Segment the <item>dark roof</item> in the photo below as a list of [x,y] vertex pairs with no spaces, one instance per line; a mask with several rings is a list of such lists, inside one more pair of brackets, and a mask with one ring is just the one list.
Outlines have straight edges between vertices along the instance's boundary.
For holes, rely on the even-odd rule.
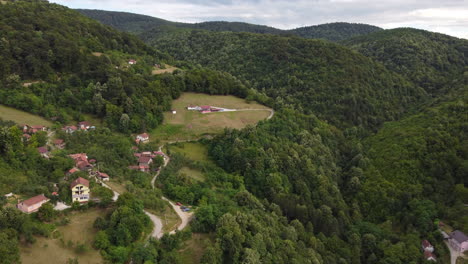
[[89,181],[81,177],[78,178],[71,183],[70,188],[72,188],[79,184],[81,184],[87,187],[89,187]]
[[21,203],[23,203],[27,205],[28,206],[30,206],[46,200],[50,200],[42,194],[41,194],[26,200]]
[[456,230],[450,234],[450,237],[460,243],[462,243],[466,241],[468,241],[468,236],[466,235],[462,232],[458,230]]

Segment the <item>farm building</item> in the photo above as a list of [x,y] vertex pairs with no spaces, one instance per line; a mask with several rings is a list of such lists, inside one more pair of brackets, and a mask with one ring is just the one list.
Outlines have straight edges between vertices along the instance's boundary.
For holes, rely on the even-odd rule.
[[21,202],[17,204],[17,208],[23,212],[27,213],[31,213],[37,211],[43,204],[48,202],[51,199],[49,199],[42,194],[37,196],[36,196]]

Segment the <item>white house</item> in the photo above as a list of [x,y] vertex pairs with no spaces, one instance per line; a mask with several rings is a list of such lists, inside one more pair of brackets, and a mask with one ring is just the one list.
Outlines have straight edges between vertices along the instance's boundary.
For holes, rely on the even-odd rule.
[[448,241],[451,247],[458,252],[462,253],[468,250],[468,236],[466,235],[462,232],[458,230],[456,230],[450,234],[450,237]]
[[144,143],[149,141],[149,135],[146,133],[142,133],[144,134],[137,135],[136,138],[137,142],[142,142]]

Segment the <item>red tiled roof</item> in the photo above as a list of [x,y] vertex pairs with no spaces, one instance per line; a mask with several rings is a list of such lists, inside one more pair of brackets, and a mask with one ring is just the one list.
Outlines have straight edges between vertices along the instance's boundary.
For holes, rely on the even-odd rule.
[[77,168],[73,168],[69,170],[68,173],[72,174],[79,171]]
[[141,156],[138,161],[140,163],[149,163],[151,161],[151,157],[145,156]]
[[97,172],[98,176],[101,177],[105,178],[109,178],[109,175],[105,173],[99,172]]
[[54,142],[55,145],[59,145],[64,143],[64,140],[62,139],[55,139]]
[[422,243],[423,248],[431,247],[432,246],[428,240],[423,240]]
[[82,169],[86,167],[87,167],[92,165],[87,161],[78,161],[76,164],[76,166],[80,169]]
[[164,156],[166,155],[164,153],[159,151],[157,151],[153,152],[157,155]]
[[78,178],[71,183],[70,188],[72,188],[79,184],[81,184],[87,187],[89,187],[89,181],[81,177]]
[[45,147],[38,147],[38,150],[40,154],[43,154],[48,152],[47,148]]
[[23,137],[27,138],[31,138],[31,135],[27,134],[23,134]]
[[146,133],[144,133],[137,136],[144,138],[148,138],[150,136]]
[[27,205],[28,206],[30,206],[41,202],[46,200],[50,200],[42,194],[41,194],[26,200],[21,203],[23,203]]
[[69,157],[70,157],[76,161],[87,161],[87,154],[85,153],[80,153],[76,154],[70,154]]
[[128,167],[130,169],[134,169],[138,170],[139,168],[140,167],[136,165],[132,165]]
[[46,127],[44,126],[39,126],[41,125],[37,126],[38,125],[34,126],[30,126],[31,128],[36,129],[42,129]]
[[91,125],[90,122],[86,121],[81,121],[83,122],[79,122],[78,125],[83,126],[90,126]]
[[433,253],[429,251],[425,251],[424,253],[424,257],[427,259],[429,259],[431,257],[435,259],[436,257]]
[[59,195],[58,192],[52,192],[52,195],[57,196]]

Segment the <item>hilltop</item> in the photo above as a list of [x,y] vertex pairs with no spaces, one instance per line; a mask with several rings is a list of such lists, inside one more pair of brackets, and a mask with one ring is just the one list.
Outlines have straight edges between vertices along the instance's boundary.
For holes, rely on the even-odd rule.
[[283,35],[290,36],[294,35],[306,38],[323,39],[331,41],[338,41],[350,38],[356,36],[362,35],[381,30],[381,28],[372,25],[340,22],[338,23],[331,23],[288,30],[279,29],[272,27],[241,22],[212,21],[197,23],[187,23],[173,22],[149,16],[123,12],[116,12],[100,10],[95,10],[77,9],[77,11],[89,17],[97,20],[102,23],[123,31],[139,34],[149,30],[166,26],[190,29],[198,29],[219,32],[243,32],[265,34]]
[[389,30],[381,31],[343,41],[341,44],[345,45],[357,51],[382,63],[388,69],[399,73],[423,88],[428,92],[435,96],[442,95],[450,90],[454,83],[462,81],[467,72],[468,58],[466,55],[468,50],[468,40],[455,38],[447,35],[421,30],[409,28],[400,28]]

